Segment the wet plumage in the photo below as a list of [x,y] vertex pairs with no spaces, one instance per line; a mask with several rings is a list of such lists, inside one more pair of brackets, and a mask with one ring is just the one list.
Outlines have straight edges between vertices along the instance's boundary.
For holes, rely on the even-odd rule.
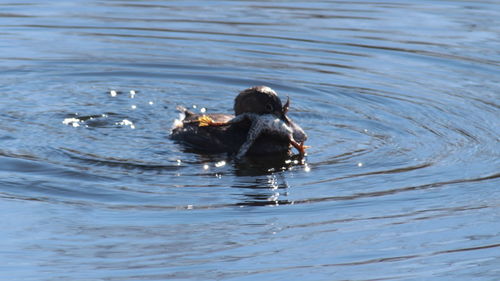
[[[234,109],[236,115],[224,114],[196,114],[182,107],[177,107],[185,116],[172,130],[171,138],[201,152],[224,152],[235,154],[239,157],[246,155],[253,155],[279,153],[289,153],[291,143],[302,143],[308,138],[303,130],[287,116],[288,102],[283,106],[280,99],[274,91],[268,87],[262,86],[245,89],[235,98]],[[200,118],[207,118],[213,122],[211,126],[200,126]]]

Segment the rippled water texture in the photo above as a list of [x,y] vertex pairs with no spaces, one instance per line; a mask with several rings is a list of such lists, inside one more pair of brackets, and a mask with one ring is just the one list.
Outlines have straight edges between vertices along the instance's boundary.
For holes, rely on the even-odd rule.
[[[152,1],[121,0],[41,1],[8,1],[0,1],[0,276],[2,280],[470,280],[499,280],[500,272],[500,113],[500,3],[496,1]],[[237,163],[224,154],[202,155],[186,149],[168,139],[178,104],[213,113],[230,112],[235,93],[252,85],[267,85],[291,100],[290,116],[308,132],[310,149],[304,163],[290,159],[250,159]]]

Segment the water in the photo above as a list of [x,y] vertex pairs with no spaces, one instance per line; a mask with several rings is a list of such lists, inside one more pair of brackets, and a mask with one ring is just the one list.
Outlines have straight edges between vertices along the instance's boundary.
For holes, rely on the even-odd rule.
[[[6,1],[0,2],[0,222],[1,280],[312,280],[498,280],[500,273],[500,182],[499,178],[500,8],[499,1],[289,1],[55,1]],[[202,155],[187,151],[167,138],[179,104],[210,112],[231,112],[233,97],[241,90],[252,85],[267,85],[291,99],[290,116],[308,132],[310,148],[305,162],[257,160],[236,163],[225,155]]]

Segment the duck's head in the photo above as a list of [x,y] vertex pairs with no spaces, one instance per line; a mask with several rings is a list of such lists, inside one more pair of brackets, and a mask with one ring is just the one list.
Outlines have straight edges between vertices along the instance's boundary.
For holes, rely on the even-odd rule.
[[266,114],[272,114],[283,121],[293,129],[294,138],[298,141],[304,141],[308,138],[302,128],[292,121],[287,115],[290,102],[289,97],[284,105],[282,103],[276,92],[267,86],[255,86],[244,90],[235,98],[234,107],[235,116],[245,113],[253,113],[261,115]]
[[261,115],[266,114],[273,114],[280,117],[284,114],[284,109],[281,101],[276,92],[270,88],[266,86],[256,86],[244,90],[235,98],[234,107],[235,115],[239,115],[245,113],[253,113]]

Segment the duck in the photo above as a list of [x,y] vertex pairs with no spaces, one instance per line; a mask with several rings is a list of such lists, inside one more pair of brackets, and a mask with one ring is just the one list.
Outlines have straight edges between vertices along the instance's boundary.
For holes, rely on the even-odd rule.
[[254,86],[241,91],[234,100],[233,110],[235,114],[225,114],[217,113],[213,114],[195,113],[182,106],[176,107],[182,118],[174,120],[174,125],[170,135],[171,139],[197,151],[209,153],[227,153],[233,155],[238,159],[248,156],[252,156],[276,154],[291,154],[291,148],[295,148],[301,157],[307,154],[304,149],[308,148],[304,144],[307,139],[307,135],[302,128],[287,115],[290,104],[290,99],[283,105],[281,100],[276,91],[266,86]]

